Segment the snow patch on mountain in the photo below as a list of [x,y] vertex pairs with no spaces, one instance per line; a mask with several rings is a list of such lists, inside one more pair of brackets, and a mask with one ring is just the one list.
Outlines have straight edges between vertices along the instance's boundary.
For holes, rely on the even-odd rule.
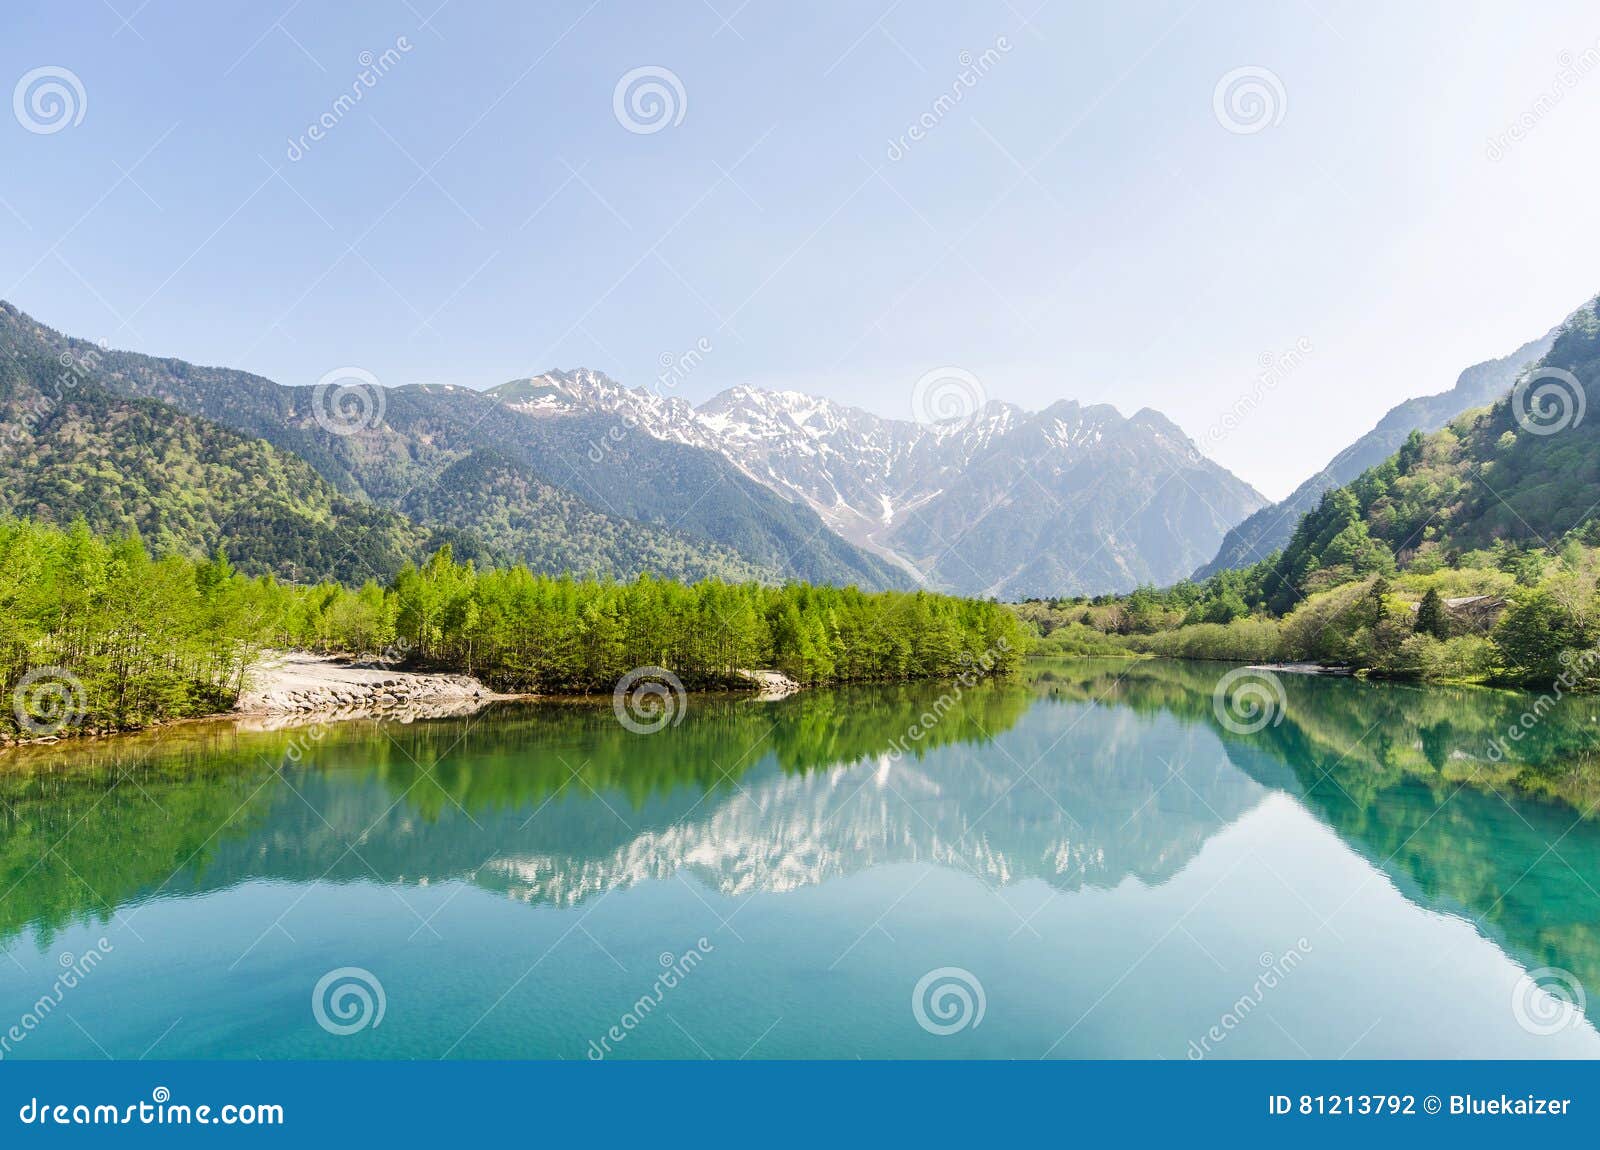
[[[489,392],[513,408],[539,418],[595,412],[617,415],[624,430],[717,451],[750,477],[788,499],[809,505],[837,534],[907,569],[920,579],[949,587],[953,580],[938,568],[968,525],[996,513],[1025,517],[1036,503],[1048,511],[1051,487],[1095,470],[1135,469],[1209,469],[1231,482],[1225,511],[1240,519],[1266,501],[1217,465],[1201,460],[1187,436],[1163,416],[1146,408],[1128,419],[1110,405],[1059,401],[1038,414],[1001,401],[990,401],[969,417],[930,424],[882,417],[856,407],[792,390],[767,390],[745,385],[728,388],[696,407],[664,387],[627,388],[601,373],[581,368],[512,381]],[[975,468],[1010,476],[1000,490],[963,493]],[[988,577],[971,586],[999,594],[1016,589],[1009,569],[996,584]],[[1200,547],[1212,549],[1231,523],[1207,524]],[[1004,558],[1008,568],[1027,571],[1036,557],[1018,553]],[[948,503],[952,497],[964,501],[953,515]]]

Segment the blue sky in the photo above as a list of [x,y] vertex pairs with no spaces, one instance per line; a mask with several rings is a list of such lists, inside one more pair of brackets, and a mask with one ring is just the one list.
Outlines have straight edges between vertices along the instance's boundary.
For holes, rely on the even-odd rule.
[[[553,367],[593,366],[637,386],[703,339],[713,349],[678,391],[696,402],[734,383],[795,387],[908,418],[913,382],[934,367],[970,370],[990,396],[1037,408],[1061,397],[1166,411],[1220,461],[1273,496],[1282,495],[1404,397],[1445,389],[1465,365],[1512,349],[1600,289],[1591,214],[1600,98],[1600,12],[1591,5],[1283,4],[851,3],[478,3],[266,4],[101,0],[94,3],[8,3],[0,21],[0,80],[7,91],[39,67],[67,68],[82,87],[81,114],[53,132],[0,116],[0,295],[55,327],[126,348],[249,369],[292,384],[353,364],[392,384],[447,381],[481,387]],[[670,70],[684,96],[660,131],[628,131],[613,109],[618,80],[638,67]],[[1215,107],[1219,80],[1242,67],[1263,79],[1268,108],[1258,131],[1231,131]],[[393,61],[347,110],[335,104],[387,48]],[[1263,388],[1261,362],[1299,346],[1296,365]],[[291,147],[325,113],[335,121],[319,140]],[[1491,146],[1519,118],[1528,130]]]

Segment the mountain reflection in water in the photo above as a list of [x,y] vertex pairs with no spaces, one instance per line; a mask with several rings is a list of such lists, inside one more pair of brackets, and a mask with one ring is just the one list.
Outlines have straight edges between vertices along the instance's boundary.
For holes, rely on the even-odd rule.
[[[86,925],[113,926],[133,908],[275,883],[411,888],[457,883],[571,913],[610,893],[681,877],[721,899],[785,896],[909,864],[935,865],[1000,891],[1033,881],[1062,893],[1158,887],[1179,876],[1214,838],[1276,794],[1290,796],[1419,907],[1466,920],[1524,968],[1557,967],[1600,990],[1600,834],[1589,814],[1600,794],[1594,760],[1600,737],[1588,699],[1558,703],[1521,740],[1495,742],[1529,706],[1526,696],[1284,675],[1282,720],[1251,734],[1233,734],[1218,718],[1211,694],[1225,666],[1194,663],[1036,660],[1019,680],[952,693],[930,684],[809,692],[773,704],[732,697],[694,697],[683,724],[646,737],[622,729],[606,704],[502,704],[478,715],[399,725],[356,722],[312,730],[244,731],[227,724],[183,726],[141,737],[8,753],[0,774],[0,947],[47,949],[56,935]],[[904,737],[926,711],[941,715],[917,741]]]

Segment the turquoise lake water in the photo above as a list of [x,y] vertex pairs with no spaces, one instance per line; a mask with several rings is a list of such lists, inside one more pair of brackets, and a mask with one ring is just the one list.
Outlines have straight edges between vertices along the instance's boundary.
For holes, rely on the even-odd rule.
[[[1600,987],[1600,781],[1595,700],[1562,701],[1511,740],[1528,696],[1281,675],[1272,722],[1243,732],[1214,695],[1222,664],[1035,661],[1019,680],[953,693],[937,684],[810,692],[778,703],[691,696],[683,723],[643,736],[622,728],[608,702],[504,705],[468,718],[248,732],[223,724],[174,727],[157,735],[6,755],[0,775],[0,1051],[7,1058],[1083,1058],[1594,1057],[1600,1050],[1585,986]],[[924,711],[937,715],[921,739],[905,736]]]

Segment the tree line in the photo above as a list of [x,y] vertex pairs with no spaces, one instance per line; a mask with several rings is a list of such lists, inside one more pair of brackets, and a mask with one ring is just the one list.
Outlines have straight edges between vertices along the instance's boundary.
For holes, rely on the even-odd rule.
[[1600,551],[1594,530],[1584,529],[1547,548],[1528,548],[1500,541],[1488,548],[1459,554],[1447,565],[1434,553],[1424,553],[1400,570],[1391,563],[1363,573],[1318,571],[1325,583],[1298,594],[1288,610],[1278,614],[1267,600],[1264,578],[1276,557],[1248,569],[1224,571],[1202,583],[1183,582],[1165,590],[1147,587],[1122,596],[1032,601],[1012,608],[1040,638],[1033,649],[1044,654],[1135,654],[1242,661],[1301,660],[1349,666],[1377,676],[1427,681],[1476,682],[1571,692],[1600,690]]
[[262,648],[291,648],[378,658],[413,667],[474,674],[498,690],[554,694],[609,692],[627,671],[642,666],[666,667],[692,688],[731,684],[740,668],[776,668],[807,685],[1002,674],[1014,667],[1027,641],[1015,617],[999,605],[924,592],[881,592],[794,583],[779,586],[709,580],[689,585],[648,575],[626,582],[536,574],[521,566],[482,570],[442,548],[422,565],[407,565],[388,583],[298,585],[237,572],[222,551],[205,560],[151,553],[137,534],[98,537],[81,519],[65,529],[24,520],[0,520],[0,693],[0,735],[27,737],[70,730],[117,730],[224,710],[237,698],[249,665]]

